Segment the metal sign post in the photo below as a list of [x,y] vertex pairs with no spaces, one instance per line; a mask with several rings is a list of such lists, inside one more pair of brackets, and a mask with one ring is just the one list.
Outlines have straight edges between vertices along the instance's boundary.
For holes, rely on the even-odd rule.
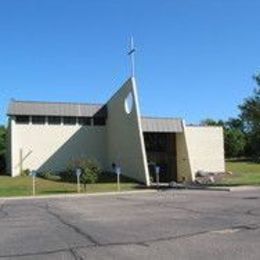
[[121,170],[120,166],[116,166],[117,181],[117,190],[120,191],[120,180]]
[[155,166],[156,180],[156,184],[158,189],[159,187],[159,181],[160,167],[159,166]]
[[30,175],[32,178],[32,195],[35,196],[36,191],[35,187],[36,179],[36,173],[37,175],[36,171],[31,171]]
[[80,176],[82,172],[80,168],[76,169],[77,183],[77,192],[80,193]]

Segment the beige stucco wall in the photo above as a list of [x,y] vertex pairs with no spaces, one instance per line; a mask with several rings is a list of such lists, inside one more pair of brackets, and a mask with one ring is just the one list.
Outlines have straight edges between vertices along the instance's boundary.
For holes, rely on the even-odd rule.
[[[146,184],[150,185],[148,169],[141,125],[141,121],[138,100],[136,87],[134,78],[131,78],[125,83],[107,103],[108,114],[107,123],[107,148],[108,168],[111,168],[111,164],[114,163],[120,164],[123,174]],[[127,114],[125,110],[125,99],[130,92],[133,96],[133,107],[131,113]]]
[[193,180],[195,175],[198,170],[213,172],[221,172],[225,170],[224,149],[223,131],[222,127],[203,127],[186,126],[184,129],[187,151],[187,155],[189,159],[190,166],[190,170]]
[[86,158],[94,160],[102,167],[106,166],[105,127],[101,126],[59,125],[47,125],[17,124],[12,120],[11,126],[12,136],[12,144],[11,148],[12,152],[12,176],[16,176],[20,174],[20,152],[21,150],[23,159],[22,168],[25,169],[44,171],[50,170],[55,171],[59,171],[65,169],[68,165],[69,161],[81,158]]

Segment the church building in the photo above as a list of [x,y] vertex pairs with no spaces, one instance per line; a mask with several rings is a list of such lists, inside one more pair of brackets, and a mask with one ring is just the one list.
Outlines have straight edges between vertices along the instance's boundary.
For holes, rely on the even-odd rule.
[[122,174],[149,186],[153,175],[153,165],[160,166],[160,181],[165,182],[189,180],[194,180],[197,171],[221,172],[225,171],[224,156],[223,131],[221,127],[188,126],[182,118],[141,117],[137,89],[135,78],[131,76],[105,104],[65,103],[20,101],[12,100],[9,105],[7,113],[9,118],[8,131],[8,171],[11,176],[18,176],[26,169],[42,172],[47,171],[58,172],[66,169],[70,161],[86,158],[94,161],[105,171],[111,171],[113,164],[120,165]]

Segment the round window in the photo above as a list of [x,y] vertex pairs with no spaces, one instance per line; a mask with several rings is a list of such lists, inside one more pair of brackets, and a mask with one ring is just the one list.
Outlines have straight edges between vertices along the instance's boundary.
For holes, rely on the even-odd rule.
[[133,97],[132,92],[130,92],[125,99],[124,106],[125,104],[125,112],[128,114],[130,114],[132,110],[133,106]]

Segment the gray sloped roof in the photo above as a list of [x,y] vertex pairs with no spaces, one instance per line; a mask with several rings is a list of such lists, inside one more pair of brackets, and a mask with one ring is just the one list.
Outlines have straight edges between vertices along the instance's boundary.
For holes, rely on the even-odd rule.
[[99,116],[105,116],[105,110],[103,105],[99,104],[95,104],[73,103],[51,102],[40,102],[24,101],[20,101],[12,100],[9,104],[7,115],[29,115],[60,116],[70,116],[85,117],[89,117],[94,116],[97,112]]
[[[42,116],[73,116],[80,117],[107,116],[106,106],[101,104],[72,103],[56,102],[48,102],[26,101],[20,101],[12,100],[9,104],[7,115],[11,116],[14,115],[35,115]],[[142,117],[142,126],[143,132],[175,132],[173,133],[183,132],[182,119],[178,118],[174,118]]]
[[143,132],[166,132],[179,133],[183,132],[183,130],[182,119],[178,118],[163,118],[157,117],[159,118],[147,117],[142,117],[141,121],[142,123],[142,128]]

